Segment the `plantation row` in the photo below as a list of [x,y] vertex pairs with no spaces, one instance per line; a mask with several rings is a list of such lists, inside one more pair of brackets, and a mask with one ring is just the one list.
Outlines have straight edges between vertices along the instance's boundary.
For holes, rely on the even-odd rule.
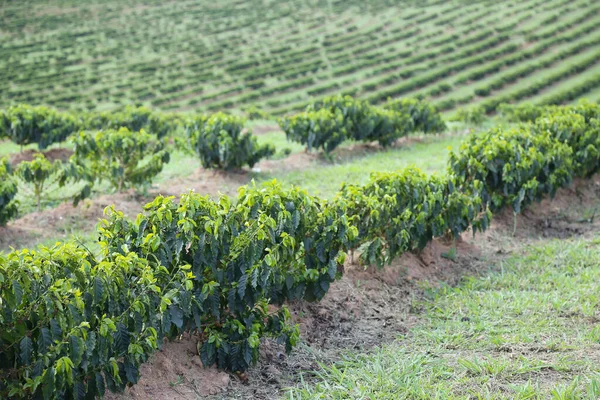
[[[374,174],[365,186],[344,185],[333,201],[321,200],[296,187],[284,188],[274,181],[261,187],[241,187],[236,199],[223,196],[215,200],[193,193],[182,195],[180,199],[157,197],[134,222],[110,208],[98,231],[101,254],[98,258],[72,243],[36,250],[15,251],[0,257],[0,369],[0,396],[13,398],[38,397],[47,399],[65,396],[81,399],[121,389],[139,380],[139,366],[161,345],[163,338],[174,338],[185,332],[197,332],[202,363],[241,372],[257,359],[261,337],[274,337],[290,351],[300,336],[284,303],[296,299],[318,301],[342,272],[346,251],[357,250],[364,262],[382,266],[402,253],[421,249],[435,237],[455,238],[470,228],[475,232],[487,229],[492,213],[508,206],[517,215],[523,208],[568,184],[575,177],[586,177],[600,170],[600,106],[584,103],[570,107],[535,109],[536,121],[506,130],[496,128],[468,139],[450,159],[446,176],[429,176],[412,167],[395,173]],[[532,114],[531,107],[523,110],[510,109],[514,116]]]
[[382,108],[371,105],[364,101],[356,100],[349,96],[338,95],[333,97],[328,97],[307,106],[306,111],[297,115],[280,119],[279,124],[289,140],[295,141],[306,145],[308,150],[322,148],[327,154],[344,141],[351,140],[370,142],[377,141],[381,146],[386,147],[412,132],[421,132],[426,134],[442,132],[447,128],[437,110],[426,102],[416,99],[407,99],[391,100]]
[[[219,112],[211,115],[191,115],[185,116],[154,113],[145,108],[128,107],[119,112],[88,113],[76,114],[61,112],[45,107],[19,105],[0,112],[0,138],[6,137],[21,146],[36,143],[40,150],[69,139],[75,150],[69,161],[52,163],[39,153],[33,160],[20,163],[15,169],[14,174],[18,181],[30,187],[40,211],[45,190],[57,184],[61,187],[81,184],[73,199],[77,203],[91,194],[95,185],[106,180],[117,193],[132,187],[147,187],[170,159],[169,139],[173,139],[179,149],[197,156],[204,168],[239,169],[247,165],[252,167],[262,159],[275,155],[276,149],[271,145],[259,145],[252,132],[244,130],[245,119]],[[309,106],[304,114],[279,121],[289,139],[306,145],[308,150],[321,147],[328,152],[345,140],[377,141],[383,146],[388,146],[398,139],[412,132],[432,133],[444,130],[445,125],[437,111],[424,101],[413,99],[391,101],[385,108],[379,108],[349,97],[335,96]],[[5,162],[0,176],[6,188],[2,191],[3,201],[0,205],[0,226],[18,214],[18,207],[13,201],[17,194],[17,185],[9,165]],[[248,109],[248,117],[265,117],[264,113],[256,109]]]
[[[357,1],[300,3],[291,1],[269,2],[250,0],[244,3],[227,0],[217,8],[203,0],[185,0],[174,5],[164,1],[122,3],[108,0],[104,8],[85,1],[57,11],[49,4],[25,0],[3,6],[6,39],[0,47],[0,85],[3,107],[19,102],[34,103],[41,101],[62,108],[78,107],[89,110],[115,109],[130,104],[158,107],[164,110],[207,111],[242,108],[255,104],[278,116],[299,111],[315,100],[339,92],[384,103],[391,94],[426,95],[432,100],[444,93],[437,106],[443,110],[480,100],[478,81],[510,74],[525,61],[538,65],[540,71],[554,66],[544,66],[539,58],[552,53],[566,43],[593,39],[598,26],[598,5],[589,0],[507,0],[503,2],[425,1],[401,6],[382,0],[366,3]],[[563,63],[570,64],[574,54],[567,54]],[[521,87],[514,81],[505,81],[506,86]],[[456,76],[471,74],[474,80]],[[493,91],[486,97],[496,97]]]

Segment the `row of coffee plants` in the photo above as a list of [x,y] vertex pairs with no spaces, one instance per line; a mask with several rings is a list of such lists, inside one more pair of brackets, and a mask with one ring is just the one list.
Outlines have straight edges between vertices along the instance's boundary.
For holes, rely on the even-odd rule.
[[547,111],[538,118],[532,128],[532,132],[539,135],[547,134],[562,143],[569,146],[573,152],[573,166],[576,177],[588,177],[600,170],[600,105],[588,103],[581,103],[575,106],[565,107],[548,107]]
[[175,114],[156,113],[146,107],[134,107],[128,106],[121,110],[115,112],[83,113],[83,130],[118,129],[122,127],[128,128],[131,131],[139,131],[143,129],[159,138],[163,138],[176,132],[179,128],[182,118]]
[[[518,85],[515,90],[501,94],[480,103],[481,106],[489,113],[494,112],[499,105],[505,103],[516,102],[536,94],[555,83],[582,72],[583,71],[590,68],[600,60],[600,52],[596,52],[590,56],[577,62],[566,64],[556,69],[550,74],[546,75],[542,78],[527,85],[522,87]],[[595,77],[582,86],[577,88],[577,93],[580,94],[588,91],[584,88],[596,87],[599,79]],[[573,99],[573,97],[567,95],[566,99]],[[563,99],[557,98],[556,102],[561,102]]]
[[16,144],[22,146],[36,143],[41,151],[52,144],[64,141],[70,135],[79,129],[81,125],[79,120],[69,113],[62,113],[44,106],[15,105],[5,110],[0,110],[0,139],[4,137],[9,139]]
[[[567,133],[569,124],[584,124],[581,133],[597,126],[592,113],[569,119],[574,113],[564,110],[559,122],[542,122],[509,131],[495,130],[469,140],[450,161],[448,177],[429,177],[414,168],[391,174],[375,174],[366,186],[346,185],[332,203],[320,200],[297,188],[285,189],[273,182],[261,187],[243,187],[234,201],[224,196],[216,200],[190,193],[178,199],[157,197],[133,223],[112,209],[99,229],[100,260],[72,243],[38,251],[18,250],[0,259],[0,317],[0,395],[4,397],[88,398],[138,382],[140,364],[161,345],[163,337],[174,338],[185,332],[198,333],[200,356],[204,364],[243,372],[257,357],[261,337],[276,337],[289,351],[298,339],[298,328],[292,325],[286,307],[272,308],[292,299],[320,300],[342,270],[346,250],[360,249],[364,261],[381,265],[403,252],[421,249],[435,236],[457,237],[471,226],[474,232],[488,227],[491,211],[510,205],[515,212],[568,183],[576,169],[571,155],[586,145]],[[586,174],[598,170],[598,157],[595,168],[586,167]]]
[[409,115],[413,124],[412,132],[421,132],[427,134],[444,132],[447,128],[446,125],[437,109],[425,100],[417,98],[406,98],[404,99],[389,99],[388,102],[383,105],[384,108],[396,112]]
[[21,104],[0,111],[0,139],[4,137],[21,146],[32,144],[37,144],[39,150],[43,150],[55,143],[63,142],[74,133],[84,130],[116,129],[124,127],[132,131],[138,131],[144,129],[160,138],[176,131],[180,125],[178,116],[155,113],[144,107],[126,107],[120,111],[112,112],[90,113],[82,112],[78,113],[62,112],[43,106],[32,106]]
[[462,191],[472,188],[474,182],[483,182],[483,187],[480,195],[484,205],[494,212],[509,205],[516,214],[521,212],[522,208],[547,195],[554,195],[557,189],[569,183],[573,174],[572,149],[567,145],[560,142],[548,134],[538,134],[531,132],[528,126],[506,130],[495,128],[481,135],[473,135],[463,143],[458,152],[450,154],[450,170],[456,177]]
[[14,200],[18,189],[28,188],[35,201],[37,210],[41,210],[46,191],[52,188],[70,186],[79,187],[72,197],[75,204],[89,196],[95,184],[106,180],[117,193],[129,188],[143,188],[148,186],[169,160],[169,154],[164,140],[160,140],[142,130],[133,132],[125,128],[92,132],[82,132],[71,139],[75,150],[72,157],[66,162],[51,162],[41,153],[35,154],[32,161],[24,161],[18,164],[12,172],[7,162],[2,163],[1,175],[2,179],[0,210],[0,226],[5,224],[9,219],[17,215],[17,204]]
[[343,264],[345,243],[354,238],[355,230],[338,204],[329,205],[299,189],[284,190],[276,183],[260,188],[243,188],[235,202],[224,196],[217,201],[194,194],[183,195],[177,203],[171,198],[158,197],[134,223],[112,210],[99,230],[102,258],[97,259],[86,251],[71,244],[35,251],[17,251],[0,258],[0,316],[0,398],[88,398],[104,394],[106,387],[114,392],[138,381],[140,364],[161,345],[164,337],[173,338],[187,331],[197,332],[201,339],[200,355],[204,364],[243,372],[257,357],[261,337],[273,336],[289,350],[298,340],[298,329],[290,323],[290,314],[284,306],[274,311],[268,303],[280,304],[291,299],[317,300],[323,297]]
[[242,372],[258,357],[258,348],[262,337],[274,337],[289,350],[298,341],[298,328],[291,323],[288,310],[282,304],[292,299],[320,300],[342,271],[346,251],[359,249],[363,261],[382,265],[404,252],[421,249],[434,237],[456,237],[468,229],[484,231],[490,222],[490,212],[510,205],[515,212],[566,185],[574,174],[586,175],[598,171],[600,161],[597,155],[586,161],[585,168],[572,155],[595,146],[587,142],[598,125],[591,108],[583,115],[564,108],[554,118],[506,131],[498,129],[471,138],[451,157],[447,177],[427,176],[415,168],[388,174],[375,174],[365,186],[346,185],[332,203],[321,200],[297,188],[284,189],[274,181],[261,187],[242,187],[236,200],[223,196],[215,200],[191,193],[178,199],[159,197],[145,207],[134,223],[112,209],[99,229],[100,259],[71,244],[35,251],[21,250],[0,258],[0,369],[0,397],[88,398],[138,382],[140,364],[168,338],[174,338],[185,332],[197,332],[202,363]]
[[404,252],[423,249],[433,238],[445,236],[455,238],[471,227],[474,232],[486,230],[491,218],[491,212],[484,209],[480,195],[481,185],[476,181],[468,191],[458,191],[456,180],[453,176],[447,177],[430,176],[411,166],[398,172],[390,173],[374,173],[367,185],[344,185],[335,200],[347,203],[347,213],[359,229],[357,238],[349,244],[349,250],[358,249],[363,263],[382,267]]
[[346,140],[369,142],[377,141],[383,147],[390,146],[398,139],[416,131],[426,133],[438,132],[443,131],[446,127],[437,110],[423,100],[415,99],[407,99],[391,100],[382,107],[374,106],[365,101],[355,99],[350,96],[337,95],[309,104],[304,112],[293,116],[279,119],[279,125],[286,134],[288,139],[306,145],[308,150],[322,148],[327,154]]
[[399,172],[374,174],[365,186],[345,185],[336,198],[346,204],[348,215],[358,227],[358,237],[349,244],[349,250],[358,249],[363,262],[382,266],[405,251],[420,250],[434,237],[446,236],[455,238],[470,227],[473,232],[486,230],[493,213],[507,207],[512,209],[515,218],[526,207],[546,196],[552,197],[558,189],[569,184],[574,177],[586,177],[600,171],[600,106],[587,103],[574,107],[554,107],[533,124],[522,125],[511,129],[496,129],[468,138],[456,153],[451,153],[447,177],[427,176],[414,167]]
[[[74,154],[67,163],[56,162],[52,163],[41,154],[35,154],[33,161],[20,162],[11,176],[9,168],[3,165],[3,189],[6,193],[0,206],[4,216],[0,220],[0,225],[5,224],[9,218],[16,216],[16,204],[13,200],[17,191],[16,181],[29,187],[40,211],[46,189],[53,187],[78,184],[83,181],[73,199],[77,203],[90,195],[94,185],[103,182],[108,182],[113,190],[119,192],[131,188],[144,188],[148,187],[170,159],[166,138],[161,139],[154,134],[147,133],[143,128],[137,131],[124,127],[116,129],[108,128],[96,131],[82,131],[78,134],[71,135],[70,141],[74,148]],[[189,136],[189,141],[183,147],[194,150],[205,168],[220,168],[225,169],[240,168],[246,165],[252,166],[261,159],[272,155],[276,152],[272,145],[259,146],[250,132],[243,132],[245,119],[220,113],[210,116],[189,117],[183,125]],[[128,125],[137,128],[141,126],[157,126],[156,119],[142,109],[120,114],[113,120],[106,118],[102,124],[106,123],[111,126]]]
[[515,107],[505,106],[501,108],[507,112],[513,117],[531,121],[509,130],[493,129],[484,134],[470,137],[461,147],[457,154],[450,153],[450,172],[457,177],[463,189],[471,188],[474,182],[483,182],[482,199],[484,205],[494,212],[509,205],[514,212],[516,229],[516,216],[523,208],[547,195],[553,196],[558,188],[565,186],[575,177],[588,177],[600,171],[600,105],[582,102],[574,106],[560,106],[538,107],[528,105]]

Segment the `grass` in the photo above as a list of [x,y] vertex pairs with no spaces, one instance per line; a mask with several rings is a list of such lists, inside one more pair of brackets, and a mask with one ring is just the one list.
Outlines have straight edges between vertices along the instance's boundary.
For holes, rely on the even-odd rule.
[[307,169],[288,172],[264,174],[259,175],[260,180],[276,179],[286,184],[293,184],[303,188],[313,195],[325,197],[332,197],[340,188],[344,182],[356,184],[362,184],[368,181],[370,175],[374,172],[394,171],[413,164],[427,172],[443,173],[445,169],[448,155],[448,147],[457,148],[463,139],[460,135],[440,138],[426,138],[423,142],[413,143],[395,148],[374,152],[362,150],[356,154],[333,160],[332,164],[315,163]]
[[[248,175],[248,182],[252,179],[259,182],[275,179],[285,184],[300,186],[313,195],[332,197],[339,189],[344,182],[365,183],[372,172],[397,170],[413,164],[428,172],[444,173],[446,165],[449,147],[456,149],[465,138],[460,135],[451,135],[447,136],[429,136],[412,140],[407,144],[383,150],[377,150],[355,145],[349,142],[342,145],[339,152],[328,160],[322,156],[302,168],[284,169],[266,172],[257,170]],[[155,180],[155,184],[165,184],[176,178],[185,178],[200,167],[200,162],[195,156],[174,150],[170,161]],[[283,150],[289,148],[293,154],[304,152],[304,147],[296,143],[288,141],[280,130],[257,135],[260,144],[274,144],[278,152],[273,159],[284,160]]]
[[338,364],[326,367],[318,373],[316,384],[304,382],[287,393],[289,399],[587,399],[600,398],[600,326],[597,314],[600,297],[600,238],[565,241],[553,241],[528,247],[504,261],[488,262],[494,271],[487,276],[466,278],[459,286],[428,290],[429,298],[414,306],[424,310],[424,320],[404,337],[369,354],[349,354]]

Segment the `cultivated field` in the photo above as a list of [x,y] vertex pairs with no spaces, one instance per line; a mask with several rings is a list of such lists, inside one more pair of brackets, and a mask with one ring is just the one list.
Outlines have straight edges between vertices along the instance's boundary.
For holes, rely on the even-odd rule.
[[600,68],[600,5],[592,1],[320,1],[83,1],[0,2],[0,399],[277,399],[600,399]]
[[244,2],[224,0],[215,4],[202,0],[170,1],[103,1],[99,3],[18,1],[3,2],[0,14],[2,21],[0,56],[1,104],[20,102],[93,110],[111,110],[127,104],[145,104],[155,109],[183,111],[210,111],[239,110],[253,105],[276,115],[302,110],[311,99],[342,92],[380,104],[390,97],[423,95],[443,110],[478,104],[492,112],[500,102],[529,100],[536,103],[564,103],[585,95],[592,100],[600,99],[598,60],[600,56],[600,6],[593,0],[413,1],[338,1],[324,0],[305,2],[254,0]]

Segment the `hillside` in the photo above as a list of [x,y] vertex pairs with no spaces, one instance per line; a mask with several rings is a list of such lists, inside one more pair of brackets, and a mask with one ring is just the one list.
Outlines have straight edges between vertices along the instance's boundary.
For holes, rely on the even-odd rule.
[[314,0],[309,2],[255,0],[210,2],[205,0],[167,1],[163,0],[80,2],[58,0],[42,2],[2,2],[0,9],[2,44],[0,48],[0,107],[19,102],[52,105],[60,108],[113,109],[125,104],[144,104],[155,109],[185,111],[241,110],[251,104],[277,115],[302,109],[310,99],[341,92],[378,103],[390,97],[423,95],[443,110],[479,104],[492,112],[499,102],[569,103],[581,96],[600,101],[600,5],[591,0],[540,0],[395,2],[389,0],[357,1]]

